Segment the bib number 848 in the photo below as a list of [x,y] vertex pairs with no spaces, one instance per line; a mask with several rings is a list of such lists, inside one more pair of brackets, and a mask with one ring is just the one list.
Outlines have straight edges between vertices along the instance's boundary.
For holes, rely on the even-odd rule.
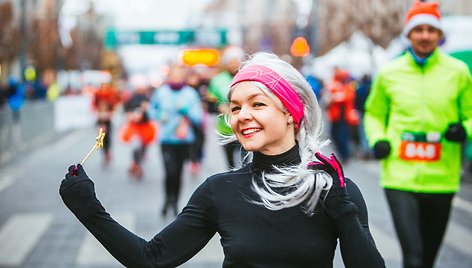
[[436,161],[440,159],[441,145],[440,143],[419,142],[407,141],[402,141],[400,145],[400,158],[405,160],[428,161]]

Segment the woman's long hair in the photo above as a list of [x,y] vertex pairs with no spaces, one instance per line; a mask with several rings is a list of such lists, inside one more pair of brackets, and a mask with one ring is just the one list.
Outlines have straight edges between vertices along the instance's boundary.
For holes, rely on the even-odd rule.
[[[241,68],[251,65],[262,65],[273,70],[283,77],[292,87],[296,91],[302,102],[304,107],[304,116],[301,121],[299,128],[296,132],[296,140],[298,141],[301,164],[287,167],[275,167],[276,172],[268,174],[262,173],[262,183],[258,183],[253,179],[253,187],[255,191],[260,197],[262,201],[253,201],[253,202],[262,204],[267,208],[273,210],[278,210],[303,204],[304,212],[309,215],[313,214],[320,198],[322,192],[330,190],[332,183],[332,177],[323,172],[307,169],[308,163],[315,160],[315,153],[330,142],[321,140],[321,136],[323,128],[321,109],[314,93],[310,86],[303,76],[292,66],[279,58],[273,54],[260,52],[254,54],[242,63]],[[267,87],[260,83],[254,81],[254,84],[260,88],[268,95],[277,98]],[[236,140],[235,134],[223,137],[222,142],[227,143]],[[285,191],[279,191],[282,187]],[[227,115],[227,124],[229,122]],[[231,93],[234,88],[229,91]]]

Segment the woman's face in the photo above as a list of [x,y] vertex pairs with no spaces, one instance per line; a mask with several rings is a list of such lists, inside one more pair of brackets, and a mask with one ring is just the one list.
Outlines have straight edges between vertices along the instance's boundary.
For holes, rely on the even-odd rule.
[[250,82],[242,82],[237,84],[231,95],[230,104],[228,111],[230,118],[231,127],[237,138],[246,151],[256,151],[268,155],[276,155],[287,151],[295,145],[295,134],[294,125],[289,123],[290,114],[282,111],[279,107],[283,107],[281,102],[276,98],[272,98],[267,95],[259,88]]

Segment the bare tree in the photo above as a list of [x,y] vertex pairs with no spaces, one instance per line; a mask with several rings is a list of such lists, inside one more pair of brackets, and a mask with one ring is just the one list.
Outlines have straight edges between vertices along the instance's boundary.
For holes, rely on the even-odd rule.
[[92,5],[87,12],[79,16],[78,17],[78,25],[71,31],[72,45],[69,47],[64,49],[64,64],[66,69],[99,69],[101,64],[101,56],[103,49],[103,33],[100,31],[101,17],[97,15]]
[[80,61],[78,53],[78,41],[80,33],[79,28],[75,28],[71,30],[70,34],[72,41],[71,45],[63,49],[63,58],[64,60],[63,64],[63,68],[66,70],[79,69],[80,64],[79,63]]
[[58,28],[58,8],[56,0],[46,0],[44,6],[38,7],[38,11],[31,23],[28,33],[28,58],[34,65],[38,74],[42,74],[47,69],[51,69],[56,70],[59,59],[59,53],[62,48],[59,37]]
[[353,18],[352,17],[353,13],[347,10],[346,5],[352,1],[338,0],[315,0],[313,4],[315,9],[314,9],[316,21],[315,20],[316,28],[316,55],[322,55],[329,51],[340,43],[349,39],[355,29],[354,25],[352,23]]
[[405,11],[405,6],[407,6],[409,1],[390,1],[386,0],[382,1],[374,0],[364,0],[360,1],[354,1],[357,3],[352,6],[353,13],[358,15],[354,16],[354,23],[355,27],[365,34],[368,37],[376,44],[382,47],[386,48],[392,40],[399,36],[403,27],[403,19]]
[[20,37],[18,26],[14,23],[13,14],[13,4],[9,1],[0,3],[0,65],[11,63],[17,56],[19,52],[19,45]]
[[295,7],[292,1],[286,1],[284,2],[279,2],[277,6],[270,2],[268,8],[272,5],[274,5],[272,13],[274,14],[268,18],[270,18],[269,25],[270,29],[269,36],[272,41],[272,51],[276,54],[281,55],[288,54],[293,36],[293,32],[295,28],[295,21],[297,16]]
[[313,14],[316,19],[317,30],[316,47],[316,55],[322,55],[342,42],[348,40],[354,31],[361,31],[373,41],[373,43],[386,48],[390,42],[400,34],[403,26],[403,17],[408,6],[412,2],[409,0],[313,0]]
[[33,22],[33,26],[34,32],[31,33],[32,41],[29,43],[28,50],[30,56],[30,60],[35,63],[34,64],[38,73],[42,73],[45,69],[56,69],[60,44],[57,29],[57,22],[53,20],[49,19],[35,19]]

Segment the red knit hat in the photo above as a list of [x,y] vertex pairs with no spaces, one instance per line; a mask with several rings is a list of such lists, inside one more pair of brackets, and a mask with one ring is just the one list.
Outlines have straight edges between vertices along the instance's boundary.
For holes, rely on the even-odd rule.
[[406,15],[405,22],[405,26],[402,34],[404,37],[408,37],[408,35],[412,29],[419,25],[426,24],[432,26],[438,30],[442,31],[440,20],[441,16],[439,10],[439,3],[435,2],[423,2],[416,0],[414,4],[411,6]]

